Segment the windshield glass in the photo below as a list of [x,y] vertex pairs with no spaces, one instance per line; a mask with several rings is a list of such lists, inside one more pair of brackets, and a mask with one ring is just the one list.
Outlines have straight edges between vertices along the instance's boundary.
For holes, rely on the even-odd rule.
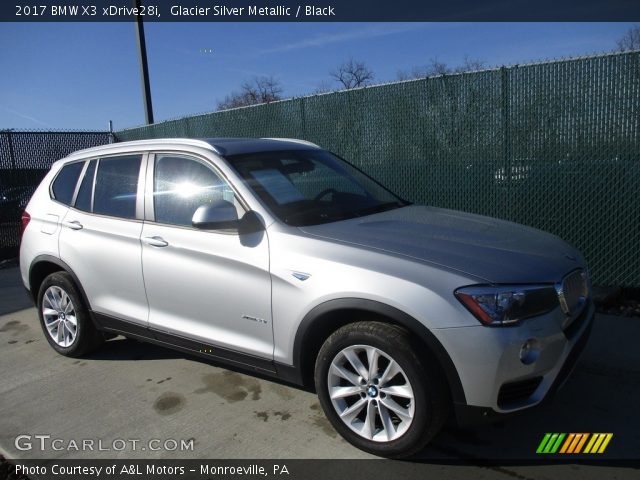
[[352,218],[401,207],[408,204],[357,169],[329,152],[321,150],[295,150],[291,151],[263,152],[225,157],[257,195],[280,220],[289,225],[296,226],[307,226]]

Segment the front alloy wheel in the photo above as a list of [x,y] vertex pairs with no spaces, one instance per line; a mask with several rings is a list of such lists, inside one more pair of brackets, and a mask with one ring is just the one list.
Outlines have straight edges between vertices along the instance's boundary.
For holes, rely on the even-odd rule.
[[354,432],[366,439],[378,442],[392,441],[403,435],[408,429],[413,421],[415,406],[413,390],[406,374],[395,360],[391,356],[379,349],[368,345],[354,345],[344,349],[335,356],[328,373],[328,387],[332,405],[342,421]]
[[450,405],[447,385],[433,358],[406,330],[396,325],[375,321],[350,323],[338,329],[327,338],[317,356],[315,368],[315,385],[322,408],[336,431],[353,445],[372,454],[393,458],[404,458],[417,453],[438,433],[448,415]]

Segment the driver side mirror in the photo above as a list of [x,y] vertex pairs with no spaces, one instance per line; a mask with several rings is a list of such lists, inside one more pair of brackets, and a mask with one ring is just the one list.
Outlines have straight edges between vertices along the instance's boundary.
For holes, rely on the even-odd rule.
[[224,200],[219,200],[208,204],[200,206],[195,212],[192,218],[192,225],[198,229],[209,230],[238,228],[239,221],[236,209],[232,203]]

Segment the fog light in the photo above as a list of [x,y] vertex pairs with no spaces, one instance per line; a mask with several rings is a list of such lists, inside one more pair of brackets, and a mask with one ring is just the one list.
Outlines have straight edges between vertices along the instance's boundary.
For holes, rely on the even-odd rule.
[[539,348],[539,342],[535,339],[528,339],[521,347],[519,355],[520,359],[523,364],[528,365],[534,363],[538,358],[540,349]]

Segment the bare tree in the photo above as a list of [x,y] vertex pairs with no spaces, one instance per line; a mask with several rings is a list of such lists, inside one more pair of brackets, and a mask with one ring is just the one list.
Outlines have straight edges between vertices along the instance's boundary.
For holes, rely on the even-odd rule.
[[637,25],[630,28],[621,38],[617,40],[617,44],[619,51],[640,50],[640,25]]
[[441,62],[436,58],[432,58],[427,65],[413,67],[411,70],[404,71],[402,70],[398,71],[397,76],[398,80],[407,80],[423,78],[452,73],[451,69],[443,62]]
[[239,107],[273,102],[280,100],[283,90],[280,82],[273,77],[263,76],[244,81],[241,86],[239,92],[233,92],[225,97],[223,101],[218,102],[217,109],[222,110]]
[[351,89],[368,85],[374,78],[373,72],[367,67],[365,63],[350,59],[347,61],[340,65],[337,69],[330,72],[331,77],[340,84],[345,89]]
[[440,61],[436,58],[432,58],[428,64],[423,66],[414,67],[409,71],[405,71],[401,70],[397,72],[397,76],[398,80],[406,80],[424,78],[432,76],[445,75],[455,73],[461,73],[478,70],[485,68],[485,62],[477,59],[472,59],[465,55],[464,63],[454,68],[450,67],[445,63]]
[[320,94],[333,92],[335,89],[330,86],[329,82],[322,80],[318,85],[313,91],[312,94]]
[[396,77],[398,81],[404,81],[422,78],[426,77],[427,75],[423,73],[419,67],[414,67],[409,70],[403,70],[401,69],[397,71]]
[[473,59],[466,55],[465,56],[464,61],[462,65],[460,65],[454,69],[454,73],[459,73],[482,70],[486,68],[486,62],[482,60],[477,59]]

